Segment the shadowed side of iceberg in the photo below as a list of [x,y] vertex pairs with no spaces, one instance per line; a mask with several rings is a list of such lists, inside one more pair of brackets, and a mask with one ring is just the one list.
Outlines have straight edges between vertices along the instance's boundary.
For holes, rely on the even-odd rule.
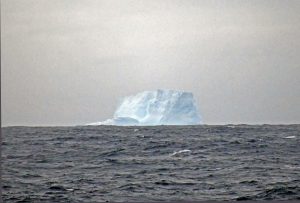
[[167,90],[158,90],[154,91],[145,91],[132,96],[125,97],[117,109],[114,114],[114,118],[106,120],[106,121],[88,124],[89,125],[120,125],[124,126],[141,125],[145,126],[148,125],[196,125],[202,123],[201,118],[199,114],[197,106],[192,93],[183,91]]

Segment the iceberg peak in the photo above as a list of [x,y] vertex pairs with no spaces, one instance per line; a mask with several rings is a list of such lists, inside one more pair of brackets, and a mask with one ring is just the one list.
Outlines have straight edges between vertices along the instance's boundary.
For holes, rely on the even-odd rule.
[[191,92],[172,90],[167,90],[159,89],[154,91],[147,91],[141,92],[135,95],[125,97],[115,112],[113,119],[109,119],[105,121],[96,123],[88,124],[91,125],[126,125],[124,126],[140,125],[144,126],[151,125],[194,125],[201,124],[201,117],[198,112],[198,108]]

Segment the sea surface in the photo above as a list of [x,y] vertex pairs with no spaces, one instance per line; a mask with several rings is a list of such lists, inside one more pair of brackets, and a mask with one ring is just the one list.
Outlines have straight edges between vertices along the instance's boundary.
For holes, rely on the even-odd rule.
[[117,202],[136,201],[225,200],[300,200],[300,125],[226,125],[220,126],[200,125],[198,126],[164,126],[142,127],[90,126],[64,127],[2,127],[2,181],[4,202],[98,202],[113,201]]

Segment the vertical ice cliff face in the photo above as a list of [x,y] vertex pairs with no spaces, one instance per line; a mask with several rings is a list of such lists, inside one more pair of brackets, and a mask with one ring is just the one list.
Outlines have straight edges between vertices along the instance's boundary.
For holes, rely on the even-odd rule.
[[132,96],[125,97],[120,105],[115,112],[113,119],[109,119],[103,122],[95,123],[93,124],[120,125],[190,125],[201,124],[201,118],[198,112],[197,106],[192,93],[188,92],[171,90],[158,90],[154,91],[145,91]]

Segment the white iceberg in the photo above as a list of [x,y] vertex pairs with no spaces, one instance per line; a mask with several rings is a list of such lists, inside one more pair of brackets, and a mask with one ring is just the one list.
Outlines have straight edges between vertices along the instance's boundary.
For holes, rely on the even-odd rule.
[[88,125],[116,125],[129,126],[140,125],[144,126],[151,125],[194,125],[201,124],[201,117],[198,112],[198,108],[191,92],[180,91],[170,90],[158,90],[154,91],[145,91],[132,96],[125,97],[115,112],[113,119],[109,119],[102,122],[92,123]]

